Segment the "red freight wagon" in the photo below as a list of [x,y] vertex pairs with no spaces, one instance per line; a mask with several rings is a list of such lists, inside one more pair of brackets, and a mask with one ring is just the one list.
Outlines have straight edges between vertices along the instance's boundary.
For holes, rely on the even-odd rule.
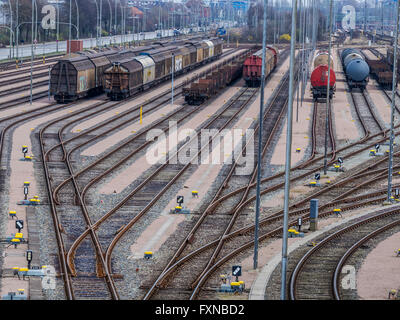
[[[313,71],[311,75],[311,83],[313,98],[315,102],[320,98],[325,98],[326,100],[327,94],[328,72],[328,65],[318,65]],[[330,89],[329,96],[331,100],[335,91],[335,87],[336,79],[335,73],[332,68],[330,71]]]
[[[243,70],[243,77],[249,87],[255,87],[260,86],[261,82],[262,68],[262,51],[264,50],[259,50],[251,56],[246,59],[244,63]],[[269,46],[266,48],[265,67],[265,77],[267,78],[274,69],[276,67],[277,63],[278,50],[273,47]]]

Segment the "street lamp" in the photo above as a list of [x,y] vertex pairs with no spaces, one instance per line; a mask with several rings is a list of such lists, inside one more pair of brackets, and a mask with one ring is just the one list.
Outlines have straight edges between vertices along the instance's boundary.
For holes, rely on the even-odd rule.
[[96,46],[99,46],[99,10],[97,2],[97,0],[94,0],[94,2],[96,6]]
[[13,27],[13,12],[11,2],[11,0],[7,1],[9,2],[10,18],[10,29],[9,27],[10,33],[10,60],[12,57],[13,40],[13,31],[12,33]]
[[32,105],[33,85],[33,65],[34,51],[33,47],[34,39],[34,8],[35,0],[32,0],[32,11],[31,30],[31,59],[30,78],[30,105]]

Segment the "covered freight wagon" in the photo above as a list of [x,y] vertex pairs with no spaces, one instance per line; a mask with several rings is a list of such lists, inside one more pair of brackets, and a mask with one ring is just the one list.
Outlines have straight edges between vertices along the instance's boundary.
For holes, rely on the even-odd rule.
[[143,66],[138,60],[134,59],[126,59],[119,62],[114,63],[113,65],[105,70],[105,90],[108,96],[113,100],[119,100],[124,99],[130,95],[132,90],[138,90],[142,87],[143,81]]
[[96,77],[95,66],[91,60],[86,56],[77,56],[79,57],[66,58],[60,59],[53,67],[51,71],[50,88],[50,92],[54,97],[56,101],[60,103],[71,102],[88,95],[94,94],[96,91]]

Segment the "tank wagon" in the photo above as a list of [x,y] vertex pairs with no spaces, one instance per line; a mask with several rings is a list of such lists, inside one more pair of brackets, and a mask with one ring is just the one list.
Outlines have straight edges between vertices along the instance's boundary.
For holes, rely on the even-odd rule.
[[369,75],[370,71],[369,67],[362,54],[359,50],[347,48],[343,50],[341,54],[341,58],[345,73],[348,83],[350,90],[353,88],[358,88],[364,90],[369,80]]
[[155,85],[172,77],[172,70],[176,76],[186,72],[194,68],[220,57],[222,53],[223,40],[216,38],[214,39],[193,41],[175,42],[171,46],[144,51],[131,59],[126,59],[115,61],[106,69],[104,74],[105,78],[104,87],[106,94],[113,100],[121,100]]
[[183,87],[183,93],[186,102],[190,105],[199,105],[216,94],[220,90],[242,76],[243,63],[249,54],[249,50],[239,56],[218,65],[213,71],[206,74],[199,79]]
[[[315,57],[313,62],[314,68],[311,74],[311,91],[313,95],[313,100],[318,102],[318,99],[327,99],[328,74],[328,70],[329,54],[327,51],[320,51]],[[334,63],[332,57],[329,58],[331,59],[330,70],[329,97],[331,100],[336,89],[336,76],[334,70]]]
[[[256,87],[260,86],[261,82],[262,68],[262,51],[264,50],[259,50],[249,57],[244,61],[243,72],[243,77],[248,87]],[[277,64],[278,58],[278,49],[271,46],[267,46],[266,50],[265,65],[265,73],[266,79],[270,73],[274,70]]]
[[[321,65],[328,65],[329,57],[329,52],[325,50],[320,50],[316,55],[314,59],[313,64],[314,68],[316,68]],[[334,69],[334,63],[332,55],[330,58],[331,64],[331,69]]]
[[95,95],[103,92],[104,76],[104,71],[111,66],[114,61],[132,58],[138,55],[143,51],[156,49],[161,47],[161,44],[155,44],[151,46],[133,48],[121,51],[111,50],[107,50],[99,52],[94,51],[90,52],[82,52],[61,58],[53,67],[51,71],[50,88],[50,92],[58,103],[64,103],[71,102],[83,97]]

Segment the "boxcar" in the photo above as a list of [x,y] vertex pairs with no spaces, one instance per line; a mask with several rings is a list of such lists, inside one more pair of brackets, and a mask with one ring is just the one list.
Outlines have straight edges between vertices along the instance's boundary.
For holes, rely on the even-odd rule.
[[134,89],[138,90],[142,87],[143,81],[143,65],[137,60],[126,59],[119,62],[114,63],[112,66],[105,70],[105,90],[108,96],[113,100],[119,100],[127,98]]
[[185,45],[185,46],[188,50],[190,55],[190,68],[193,68],[197,63],[197,49],[193,42],[187,42]]
[[54,97],[56,101],[62,103],[74,101],[82,97],[93,94],[96,89],[95,83],[96,77],[95,70],[95,66],[91,60],[86,56],[79,56],[77,57],[60,59],[57,64],[54,65],[51,71],[50,88],[50,92]]
[[144,56],[138,56],[133,59],[137,61],[138,61],[142,66],[143,78],[142,76],[143,82],[143,86],[144,88],[148,84],[155,80],[155,63],[153,59],[151,57],[142,55]]
[[[141,55],[145,55],[151,57],[155,63],[155,80],[162,80],[165,76],[171,72],[171,68],[170,67],[172,63],[171,61],[172,57],[172,54],[171,54],[174,49],[174,47],[170,47],[168,48],[163,48],[146,51],[139,54]],[[170,60],[169,62],[166,60]]]
[[223,51],[223,40],[219,38],[214,38],[209,41],[212,41],[214,45],[214,55],[217,57],[221,55],[222,55]]

